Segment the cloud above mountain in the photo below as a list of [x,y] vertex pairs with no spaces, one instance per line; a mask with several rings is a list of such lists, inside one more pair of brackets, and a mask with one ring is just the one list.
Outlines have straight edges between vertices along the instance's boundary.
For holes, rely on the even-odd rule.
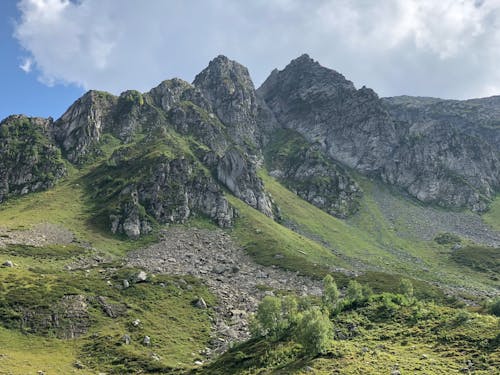
[[176,1],[152,0],[145,1],[125,0],[21,0],[18,4],[20,16],[13,34],[25,51],[23,69],[48,85],[71,84],[116,92],[131,88],[146,90],[164,79],[177,76],[190,81],[215,55],[224,54],[248,66],[256,85],[260,84],[275,67],[282,68],[290,60],[305,52],[325,65],[341,72],[359,86],[368,85],[384,96],[403,94],[464,98],[500,94],[500,0],[388,0],[380,1],[358,0],[180,0]]

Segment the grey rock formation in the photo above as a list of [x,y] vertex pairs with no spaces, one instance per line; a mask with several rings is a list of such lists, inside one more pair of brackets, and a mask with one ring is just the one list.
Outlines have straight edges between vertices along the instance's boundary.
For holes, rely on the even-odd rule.
[[488,143],[499,152],[500,150],[500,96],[494,96],[485,98],[465,100],[448,100],[426,97],[399,96],[397,97],[381,98],[391,115],[397,120],[408,123],[413,131],[420,130],[440,124],[453,128],[455,130],[482,140]]
[[377,172],[391,155],[398,142],[395,124],[373,90],[365,88],[357,90],[352,83],[336,71],[325,68],[305,54],[293,61],[282,71],[275,70],[258,90],[258,94],[263,98],[276,117],[281,126],[300,132],[309,142],[317,143],[335,160],[366,173]]
[[273,217],[273,204],[269,196],[265,193],[263,184],[261,180],[257,175],[255,164],[248,161],[247,156],[239,150],[234,148],[227,151],[217,164],[217,178],[236,196],[251,206],[262,212],[268,216]]
[[381,174],[383,181],[405,188],[409,193],[420,201],[446,207],[466,207],[479,212],[487,210],[489,199],[493,197],[500,186],[500,160],[499,155],[488,143],[460,132],[442,123],[425,129],[410,131],[407,137],[395,151],[392,159],[388,160]]
[[213,111],[217,116],[227,127],[230,137],[235,140],[238,144],[253,147],[257,144],[258,137],[257,130],[258,104],[254,86],[246,67],[221,55],[212,60],[209,64],[207,68],[197,75],[193,83],[196,87],[200,89],[204,96],[211,104]]
[[58,337],[67,339],[74,338],[86,333],[90,325],[90,316],[88,310],[89,306],[86,297],[82,295],[67,295],[62,297],[58,303],[48,308],[32,308],[20,307],[18,310],[20,317],[20,328],[22,331],[45,335],[55,335]]
[[212,219],[221,227],[227,227],[233,225],[234,211],[224,196],[221,189],[211,176],[207,174],[197,165],[195,161],[184,158],[169,160],[163,156],[149,161],[150,165],[149,171],[139,182],[126,185],[119,193],[119,211],[110,214],[111,231],[118,233],[123,233],[131,238],[136,238],[151,231],[151,224],[148,215],[158,222],[163,223],[183,223],[189,218],[196,214],[202,214]]
[[310,144],[299,134],[293,131],[280,131],[275,134],[265,150],[266,162],[270,175],[276,178],[300,197],[332,215],[342,218],[347,218],[359,209],[359,201],[362,195],[361,189],[358,185],[341,166],[335,164],[325,153],[319,144]]
[[55,145],[51,136],[52,119],[32,118],[20,115],[15,115],[7,118],[0,123],[0,203],[11,196],[24,195],[33,192],[45,190],[51,187],[66,174],[66,168],[62,160],[60,151]]
[[[477,101],[469,101],[463,106],[453,103],[459,107],[453,115],[448,115],[447,109],[432,111],[440,100],[417,100],[416,109],[406,100],[390,99],[383,101],[370,89],[364,87],[358,90],[339,73],[321,66],[305,54],[289,64],[283,71],[274,71],[258,91],[283,127],[297,131],[310,141],[318,144],[334,160],[368,175],[380,178],[384,181],[404,189],[412,196],[423,202],[448,207],[467,207],[475,211],[485,211],[489,200],[500,187],[498,145],[490,145],[485,138],[495,139],[485,127],[491,127],[495,122],[493,115],[486,115],[487,109],[494,107],[495,100],[487,100],[480,111]],[[482,130],[473,130],[472,120],[486,117]],[[470,117],[465,114],[471,106],[477,109]],[[462,120],[454,124],[461,115]]]
[[117,98],[110,94],[97,91],[89,91],[74,103],[55,123],[54,132],[56,140],[60,145],[64,155],[70,161],[74,163],[80,164],[86,161],[95,154],[99,154],[99,150],[97,145],[104,133],[112,122],[112,111],[113,107],[117,102]]

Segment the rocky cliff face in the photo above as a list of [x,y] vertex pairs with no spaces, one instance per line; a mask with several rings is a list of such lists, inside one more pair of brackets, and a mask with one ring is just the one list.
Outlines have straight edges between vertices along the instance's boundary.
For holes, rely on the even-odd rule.
[[[112,233],[121,233],[131,238],[136,238],[150,232],[153,224],[151,219],[161,224],[170,223],[184,223],[190,218],[196,215],[203,215],[211,219],[221,227],[228,227],[232,226],[235,214],[217,183],[198,166],[195,161],[187,158],[177,158],[169,161],[166,157],[161,156],[152,160],[148,160],[149,167],[147,172],[136,182],[127,184],[118,190],[118,201],[115,211],[109,214]],[[117,161],[117,168],[127,168],[128,161]]]
[[[496,122],[482,110],[478,110],[465,121],[463,113],[468,111],[461,108],[462,120],[455,125],[454,116],[439,115],[427,107],[437,105],[435,100],[418,101],[417,110],[403,100],[403,106],[397,99],[381,101],[373,91],[364,87],[358,90],[339,73],[323,67],[305,55],[293,61],[282,71],[274,71],[258,91],[283,127],[295,130],[312,142],[317,143],[334,160],[368,175],[377,177],[404,189],[411,195],[423,202],[449,207],[467,207],[479,212],[487,208],[487,203],[500,186],[497,145],[491,146],[485,140],[488,133],[483,129]],[[481,130],[473,130],[472,118],[488,118]],[[469,102],[468,107],[477,107],[477,102]]]
[[305,54],[289,64],[283,71],[274,71],[258,90],[259,93],[273,112],[281,126],[299,132],[310,142],[317,143],[334,159],[350,167],[368,173],[377,171],[390,156],[398,141],[394,122],[373,91],[365,88],[356,90],[353,84],[337,72],[323,67]]
[[235,213],[224,197],[223,188],[272,218],[278,212],[256,171],[265,163],[274,176],[304,199],[333,215],[344,218],[357,211],[362,193],[349,171],[353,169],[399,187],[421,201],[448,207],[467,207],[479,212],[486,209],[490,198],[500,189],[499,137],[500,98],[489,98],[462,102],[406,97],[379,99],[374,91],[364,87],[359,90],[341,74],[321,66],[306,54],[292,61],[283,71],[275,70],[256,92],[246,67],[219,55],[191,83],[178,79],[166,80],[145,94],[130,90],[118,96],[91,90],[79,99],[56,121],[12,116],[2,122],[0,161],[0,201],[11,195],[18,195],[51,187],[65,172],[62,156],[77,166],[96,164],[89,188],[104,208],[102,213],[111,230],[134,238],[149,232],[156,223],[181,223],[194,215],[205,215],[224,228],[233,224]]
[[359,209],[362,190],[345,169],[329,158],[319,143],[310,144],[299,133],[288,130],[281,130],[272,134],[270,141],[265,149],[266,165],[270,174],[303,199],[334,216],[342,218],[346,218],[352,215]]
[[446,100],[435,98],[403,96],[384,98],[382,100],[391,115],[396,119],[407,123],[413,131],[427,128],[438,125],[447,126],[455,130],[482,140],[488,143],[500,153],[500,96],[496,96],[485,98],[465,100]]
[[44,190],[53,187],[56,182],[66,174],[66,168],[62,160],[60,151],[55,145],[51,135],[52,119],[30,118],[19,115],[8,117],[0,123],[0,203],[10,196],[22,195],[33,192]]
[[99,154],[99,150],[97,145],[103,134],[112,122],[111,111],[113,106],[117,101],[116,97],[106,93],[95,91],[89,91],[79,99],[56,121],[54,129],[55,139],[59,144],[64,155],[70,162],[77,164],[81,164],[94,154]]

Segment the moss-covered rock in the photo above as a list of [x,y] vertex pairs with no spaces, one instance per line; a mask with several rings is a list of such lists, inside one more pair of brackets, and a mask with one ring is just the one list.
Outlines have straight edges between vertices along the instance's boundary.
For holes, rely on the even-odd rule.
[[61,156],[60,150],[56,147],[51,137],[52,119],[32,118],[20,115],[15,115],[7,118],[0,123],[0,202],[11,196],[23,195],[32,192],[44,190],[53,187],[56,182],[66,174],[66,168]]

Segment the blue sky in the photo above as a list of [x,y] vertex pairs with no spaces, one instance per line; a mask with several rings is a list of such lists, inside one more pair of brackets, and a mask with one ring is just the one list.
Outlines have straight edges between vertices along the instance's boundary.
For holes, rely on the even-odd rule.
[[11,114],[23,114],[46,117],[51,116],[57,118],[64,112],[71,103],[83,93],[84,89],[73,84],[65,85],[57,85],[50,87],[39,82],[36,75],[26,73],[18,67],[27,54],[12,36],[14,29],[14,20],[19,17],[15,0],[1,0],[0,5],[0,13],[1,17],[0,28],[0,79],[1,85],[0,120]]
[[291,60],[306,52],[323,65],[341,72],[358,87],[365,85],[374,89],[380,96],[413,95],[461,99],[487,96],[500,94],[500,0],[186,0],[0,0],[0,80],[2,87],[0,118],[16,113],[58,118],[72,102],[88,89],[104,90],[117,94],[127,89],[147,91],[166,78],[179,77],[191,82],[213,57],[223,54],[247,66],[256,85],[260,85],[274,68],[281,69]]

